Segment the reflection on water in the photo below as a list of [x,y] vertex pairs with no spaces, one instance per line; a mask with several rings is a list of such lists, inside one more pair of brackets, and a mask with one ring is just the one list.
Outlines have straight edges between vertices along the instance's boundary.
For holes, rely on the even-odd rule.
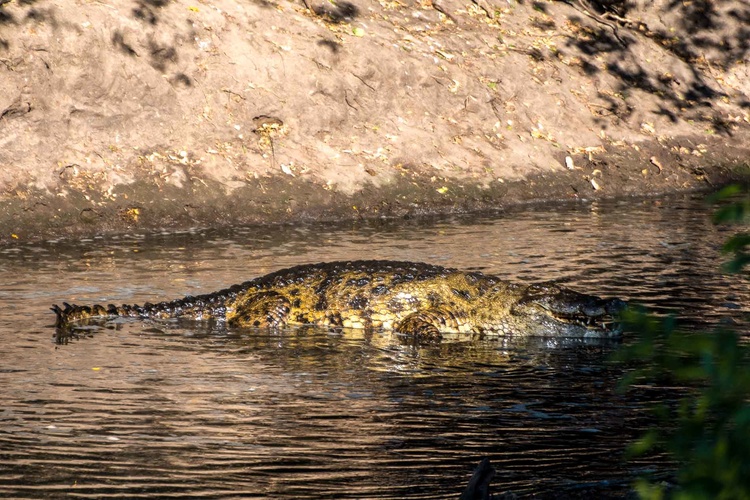
[[487,272],[526,282],[556,281],[589,293],[620,296],[660,311],[675,311],[693,328],[715,325],[746,310],[748,286],[718,273],[719,249],[726,235],[712,225],[701,201],[679,198],[656,201],[536,208],[502,216],[471,216],[429,220],[363,222],[339,227],[293,227],[126,237],[0,249],[1,307],[0,420],[0,497],[71,497],[336,498],[457,498],[481,456],[489,456],[496,468],[495,490],[557,498],[624,495],[635,472],[661,465],[651,460],[624,464],[620,450],[649,420],[644,405],[661,395],[644,392],[622,395],[613,391],[620,373],[605,362],[617,343],[532,339],[414,345],[390,334],[292,329],[273,334],[256,331],[215,331],[199,325],[127,323],[89,332],[61,347],[52,342],[54,315],[46,309],[54,302],[146,302],[210,292],[282,267],[325,260],[375,258],[422,261]]

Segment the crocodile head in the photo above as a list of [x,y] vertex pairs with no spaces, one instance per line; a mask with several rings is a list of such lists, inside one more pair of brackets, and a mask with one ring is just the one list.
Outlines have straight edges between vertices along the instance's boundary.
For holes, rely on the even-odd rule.
[[583,294],[553,285],[537,285],[528,287],[523,295],[512,307],[510,313],[516,322],[529,325],[531,330],[540,335],[547,336],[597,338],[617,337],[621,335],[619,315],[626,307],[626,303],[619,299],[603,299],[599,297]]

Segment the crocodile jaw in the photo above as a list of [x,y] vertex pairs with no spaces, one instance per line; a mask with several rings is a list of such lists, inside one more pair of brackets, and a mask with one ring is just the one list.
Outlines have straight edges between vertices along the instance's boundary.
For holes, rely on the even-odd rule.
[[546,315],[535,320],[538,324],[542,335],[547,336],[563,337],[586,338],[615,338],[622,336],[622,330],[621,326],[614,318],[600,319],[590,319],[586,322],[568,318],[561,318],[550,315]]
[[518,323],[525,323],[539,335],[546,336],[589,338],[610,338],[622,336],[622,329],[618,318],[628,304],[619,299],[604,299],[595,296],[583,294],[551,285],[530,287],[527,292],[511,309],[510,313]]

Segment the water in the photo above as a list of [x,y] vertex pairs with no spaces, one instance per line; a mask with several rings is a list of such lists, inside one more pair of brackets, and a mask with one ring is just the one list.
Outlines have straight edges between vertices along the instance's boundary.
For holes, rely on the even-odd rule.
[[415,346],[391,335],[299,329],[275,334],[132,322],[92,331],[63,346],[53,343],[51,303],[142,302],[206,293],[287,266],[324,260],[374,258],[423,261],[486,272],[525,282],[557,281],[579,290],[644,303],[659,312],[675,311],[692,328],[712,327],[746,312],[750,287],[738,278],[719,274],[720,247],[729,230],[711,225],[708,208],[697,198],[672,199],[533,208],[502,215],[427,220],[359,222],[333,227],[309,226],[111,238],[0,249],[0,342],[0,498],[133,498],[146,497],[247,498],[457,498],[480,458],[487,455],[498,470],[493,489],[546,498],[622,497],[638,471],[666,468],[658,457],[625,463],[621,449],[649,423],[648,403],[664,395],[640,390],[621,395],[614,390],[621,372],[606,361],[617,343],[552,340],[474,341]]

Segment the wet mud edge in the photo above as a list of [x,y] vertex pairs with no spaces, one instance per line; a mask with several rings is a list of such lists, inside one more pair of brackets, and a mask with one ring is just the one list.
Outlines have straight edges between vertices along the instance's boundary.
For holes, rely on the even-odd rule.
[[[78,238],[109,234],[239,226],[334,221],[387,217],[392,218],[504,209],[530,203],[572,202],[605,199],[651,196],[690,191],[711,191],[731,182],[745,182],[750,176],[750,148],[741,146],[750,143],[746,138],[678,138],[667,143],[642,143],[637,147],[609,146],[604,154],[574,158],[574,168],[540,171],[519,180],[476,178],[438,178],[426,167],[403,167],[399,176],[384,185],[366,184],[355,193],[345,193],[311,178],[278,174],[249,179],[242,186],[229,191],[218,181],[189,182],[181,187],[166,184],[146,174],[135,176],[135,182],[113,186],[69,182],[62,171],[57,192],[21,186],[0,195],[0,245],[64,238]],[[703,153],[695,153],[698,142],[708,145]],[[561,165],[566,161],[561,151]]]

